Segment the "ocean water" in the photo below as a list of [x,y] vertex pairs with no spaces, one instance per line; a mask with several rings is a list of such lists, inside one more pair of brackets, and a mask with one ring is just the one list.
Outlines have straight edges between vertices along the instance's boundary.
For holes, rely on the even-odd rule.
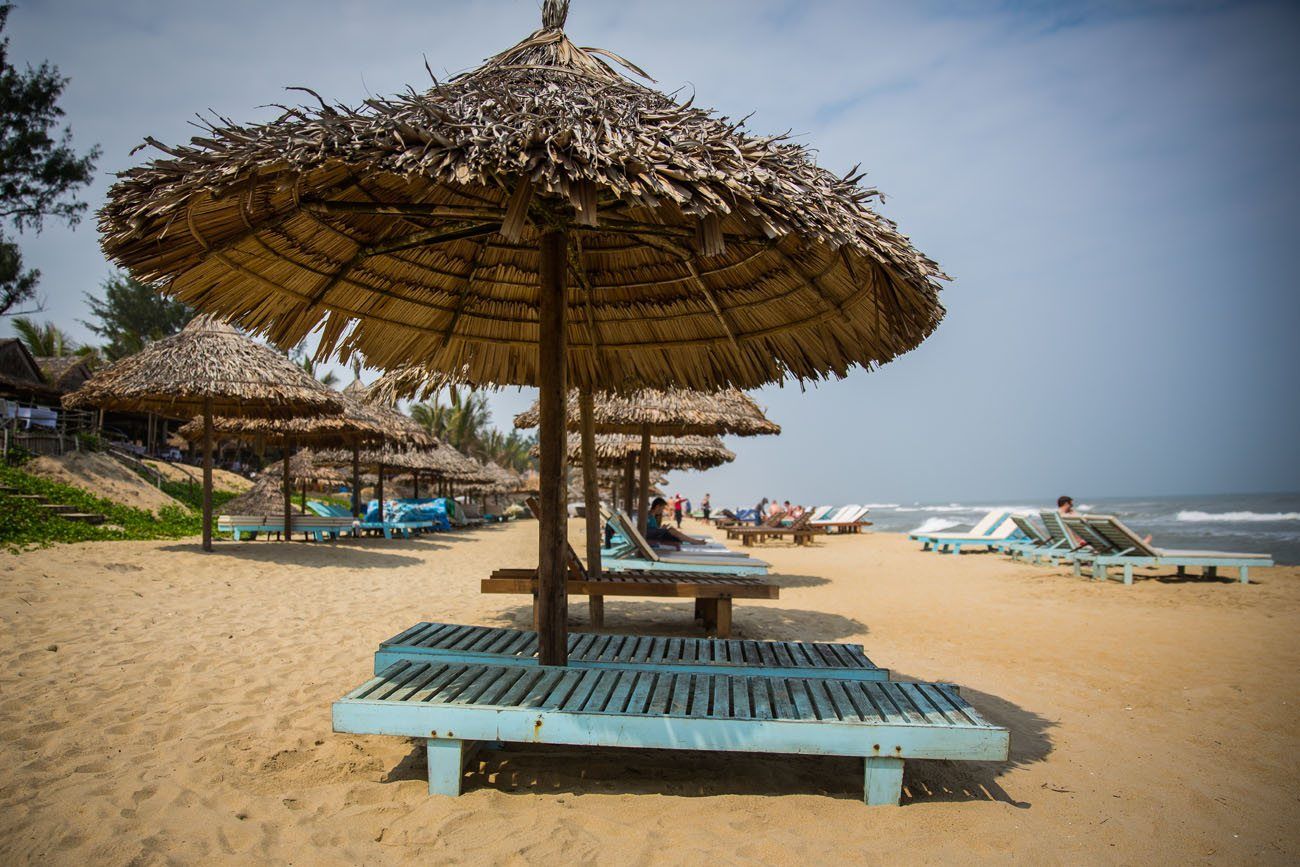
[[[1262,494],[1111,498],[1076,497],[1076,508],[1086,512],[1115,515],[1140,534],[1151,534],[1155,545],[1171,548],[1198,548],[1225,551],[1270,553],[1278,564],[1300,565],[1300,493]],[[1054,498],[1049,504],[1020,501],[988,501],[965,503],[872,503],[869,517],[877,530],[890,532],[937,531],[968,528],[990,509],[1003,508],[1034,515],[1043,508],[1055,508]]]

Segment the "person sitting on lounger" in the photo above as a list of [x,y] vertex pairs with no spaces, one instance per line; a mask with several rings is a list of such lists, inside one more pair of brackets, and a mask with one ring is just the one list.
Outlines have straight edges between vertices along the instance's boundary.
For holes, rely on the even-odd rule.
[[701,502],[701,509],[703,518],[706,522],[710,520],[711,510],[710,494],[706,493]]
[[667,501],[662,497],[656,497],[652,503],[647,518],[647,526],[646,537],[651,542],[666,542],[676,544],[690,544],[699,545],[707,543],[705,539],[689,535],[668,524],[667,515]]

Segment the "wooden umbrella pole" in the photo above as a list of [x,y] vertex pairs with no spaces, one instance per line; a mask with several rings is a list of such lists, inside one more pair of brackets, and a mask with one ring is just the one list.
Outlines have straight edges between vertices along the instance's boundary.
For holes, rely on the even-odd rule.
[[637,507],[637,526],[641,534],[645,537],[648,527],[649,489],[651,434],[649,425],[643,425],[641,439],[639,457],[639,486]]
[[635,482],[635,456],[630,452],[625,455],[624,475],[623,486],[624,484],[623,507],[625,512],[632,515],[635,496],[634,492]]
[[538,358],[536,375],[539,391],[539,428],[538,443],[540,480],[539,553],[536,617],[539,640],[539,662],[543,665],[565,665],[567,661],[567,609],[566,586],[567,515],[565,486],[567,369],[566,364],[566,234],[561,228],[547,227],[540,238],[539,323]]
[[419,470],[412,472],[413,486],[413,499],[419,499]]
[[292,523],[292,483],[290,469],[290,451],[292,447],[292,439],[286,436],[283,441],[282,481],[284,498],[283,503],[283,538],[285,542],[291,541],[292,535],[291,531]]
[[213,424],[211,399],[205,397],[203,407],[203,456],[202,533],[202,550],[211,552],[212,548],[212,474],[213,467],[212,444]]
[[[589,580],[599,580],[601,571],[602,528],[595,450],[594,397],[590,389],[582,389],[579,396],[586,533],[586,550]],[[589,602],[592,627],[603,626],[603,595],[589,595]]]
[[381,461],[377,468],[376,498],[378,505],[378,521],[382,524],[384,520],[384,465]]
[[303,480],[300,487],[300,510],[305,513],[306,509],[307,481]]
[[360,462],[359,458],[360,452],[358,441],[354,441],[352,451],[352,490],[351,494],[352,510],[353,517],[359,517],[361,514],[360,503]]

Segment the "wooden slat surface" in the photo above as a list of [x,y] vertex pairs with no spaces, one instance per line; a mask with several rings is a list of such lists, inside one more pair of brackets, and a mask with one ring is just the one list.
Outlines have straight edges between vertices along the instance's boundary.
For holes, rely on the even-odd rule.
[[[865,671],[877,669],[858,645],[822,643],[571,633],[568,637],[568,658],[573,661],[641,665],[672,664],[702,664],[722,666],[756,666]],[[381,651],[418,649],[464,654],[488,654],[516,660],[532,660],[537,658],[537,637],[534,631],[477,626],[421,622],[382,642]]]
[[[779,598],[779,586],[762,577],[757,576],[687,572],[660,571],[648,573],[624,572],[603,572],[599,578],[570,579],[565,583],[569,595],[619,595],[653,597],[705,598],[725,596],[736,598]],[[500,593],[529,594],[536,592],[535,571],[526,569],[501,569],[481,581],[481,593]]]
[[626,669],[525,668],[517,666],[400,661],[344,698],[397,704],[418,703],[497,708],[523,708],[562,712],[719,719],[766,719],[968,728],[998,728],[984,719],[949,685],[828,680],[793,677],[751,677],[735,674],[676,673]]

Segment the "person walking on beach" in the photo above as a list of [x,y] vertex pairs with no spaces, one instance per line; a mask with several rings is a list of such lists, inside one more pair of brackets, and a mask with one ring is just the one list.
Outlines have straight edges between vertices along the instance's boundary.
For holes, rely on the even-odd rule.
[[703,518],[706,522],[710,520],[711,507],[710,498],[710,494],[706,493],[701,503],[701,507]]
[[684,499],[679,492],[673,496],[671,504],[673,511],[675,525],[679,530],[682,523]]
[[768,500],[765,496],[756,506],[755,511],[754,522],[755,526],[762,526],[767,513]]

